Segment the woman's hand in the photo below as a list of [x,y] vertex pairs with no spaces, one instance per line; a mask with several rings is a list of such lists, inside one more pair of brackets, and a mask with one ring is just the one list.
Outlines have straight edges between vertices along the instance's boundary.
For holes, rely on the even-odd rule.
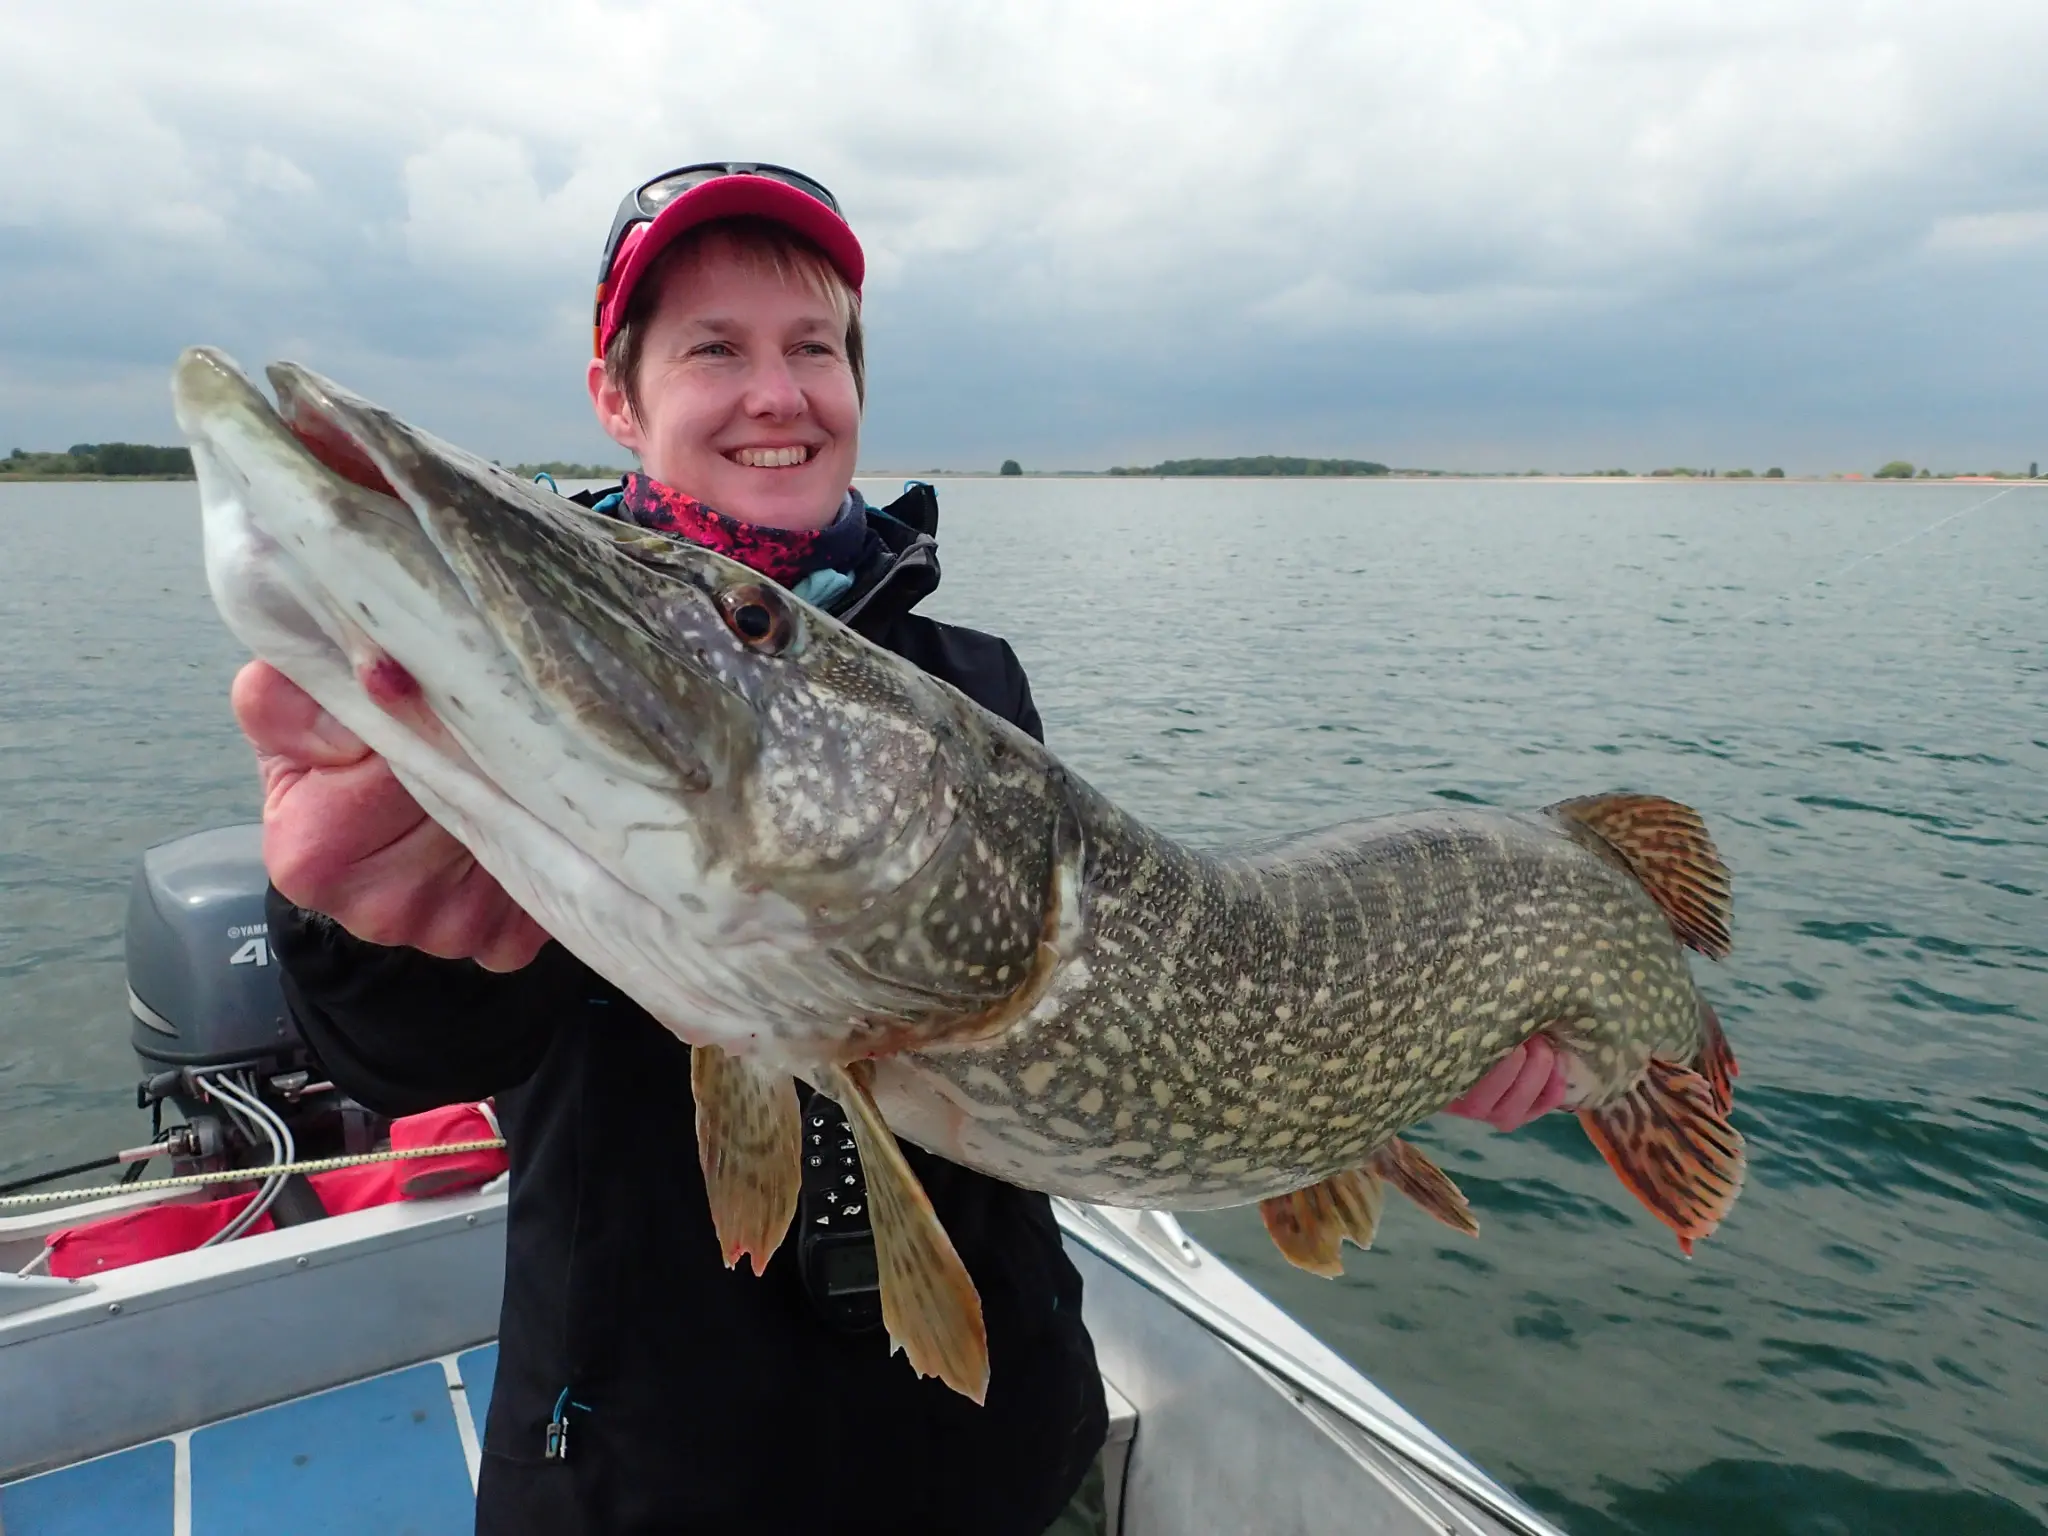
[[1548,1037],[1539,1033],[1515,1048],[1464,1095],[1445,1107],[1443,1112],[1483,1121],[1502,1131],[1512,1131],[1561,1106],[1566,1093],[1566,1059]]
[[273,885],[295,905],[328,915],[357,937],[383,946],[409,946],[443,958],[469,958],[494,971],[517,970],[532,961],[549,937],[451,835],[430,819],[381,758],[281,673],[259,660],[238,672],[231,695],[237,721],[256,749],[264,788],[264,857]]

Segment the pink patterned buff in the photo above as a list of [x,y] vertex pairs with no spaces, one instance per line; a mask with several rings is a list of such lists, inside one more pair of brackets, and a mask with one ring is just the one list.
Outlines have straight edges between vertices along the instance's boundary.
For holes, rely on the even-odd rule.
[[825,567],[848,569],[856,562],[868,536],[864,507],[857,495],[828,527],[817,530],[792,530],[751,524],[734,519],[637,471],[626,475],[620,514],[635,524],[691,542],[736,560],[783,586],[791,586],[812,572]]

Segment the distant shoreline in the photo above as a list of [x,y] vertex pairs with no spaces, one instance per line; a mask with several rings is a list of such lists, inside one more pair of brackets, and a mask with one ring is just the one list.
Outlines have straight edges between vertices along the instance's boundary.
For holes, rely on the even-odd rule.
[[192,474],[97,474],[75,473],[51,474],[20,474],[0,472],[0,483],[125,482],[194,482],[197,477]]
[[1149,475],[1130,471],[1114,476],[1105,471],[1026,471],[1021,475],[1004,476],[995,471],[932,469],[914,470],[858,469],[855,479],[944,479],[1127,480],[1318,484],[1333,481],[1376,483],[1382,482],[1517,483],[1606,485],[1623,484],[1690,484],[1739,486],[1819,484],[1891,486],[1996,485],[2018,486],[2048,485],[2048,477],[1953,476],[1900,479],[1864,475],[1708,476],[1526,474],[1470,472],[1392,471],[1386,474],[1330,475]]
[[[1131,471],[1112,476],[1106,471],[1029,471],[1009,477],[994,471],[934,469],[912,470],[856,469],[855,479],[942,478],[947,479],[1118,480],[1324,483],[1328,481],[1587,484],[1706,484],[1734,486],[1791,483],[1890,486],[1999,485],[2009,486],[2048,485],[2048,478],[1969,476],[1881,479],[1865,475],[1790,475],[1780,478],[1726,476],[1586,475],[1538,475],[1472,472],[1391,472],[1384,474],[1330,475],[1149,475]],[[194,483],[192,474],[13,474],[0,471],[0,483]]]

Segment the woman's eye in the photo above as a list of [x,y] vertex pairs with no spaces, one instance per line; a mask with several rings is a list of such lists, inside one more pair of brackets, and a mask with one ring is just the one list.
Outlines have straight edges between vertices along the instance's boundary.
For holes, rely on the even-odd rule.
[[718,356],[723,357],[736,355],[730,344],[723,342],[713,342],[704,344],[695,349],[695,355],[706,356]]

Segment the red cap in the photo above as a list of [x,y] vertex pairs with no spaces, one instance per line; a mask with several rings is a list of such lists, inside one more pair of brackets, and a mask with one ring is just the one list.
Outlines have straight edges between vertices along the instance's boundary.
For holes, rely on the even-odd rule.
[[784,182],[754,174],[733,174],[706,181],[674,197],[652,221],[632,228],[622,239],[610,275],[601,292],[596,338],[596,354],[601,357],[623,320],[634,288],[660,252],[687,230],[713,220],[751,216],[780,223],[817,245],[859,298],[865,273],[864,254],[849,225],[827,205]]

